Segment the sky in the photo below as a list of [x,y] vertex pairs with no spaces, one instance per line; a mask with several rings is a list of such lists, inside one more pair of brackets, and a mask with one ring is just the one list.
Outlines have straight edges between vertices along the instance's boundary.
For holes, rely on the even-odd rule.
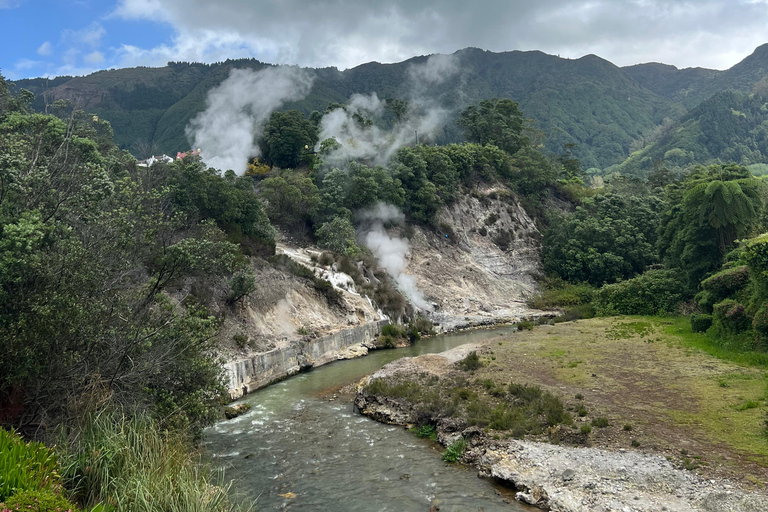
[[100,69],[141,66],[163,66],[169,61],[217,62],[230,58],[252,57],[265,62],[316,67],[335,66],[343,70],[369,61],[398,62],[419,54],[448,53],[470,46],[493,51],[536,50],[573,59],[592,53],[621,66],[647,62],[662,62],[680,67],[729,68],[753,52],[756,47],[768,41],[768,0],[329,0],[0,0],[0,72],[9,79],[64,75],[84,75]]

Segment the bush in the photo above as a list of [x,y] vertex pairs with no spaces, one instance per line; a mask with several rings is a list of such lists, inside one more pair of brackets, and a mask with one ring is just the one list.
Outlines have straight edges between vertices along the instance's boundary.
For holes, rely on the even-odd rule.
[[476,351],[471,351],[467,356],[458,363],[461,369],[465,371],[473,371],[478,369],[483,366]]
[[593,420],[592,421],[592,426],[599,428],[604,428],[608,427],[610,423],[608,419],[604,417],[600,417]]
[[330,222],[323,223],[316,231],[316,235],[319,246],[341,254],[353,256],[360,254],[361,250],[357,244],[355,238],[356,234],[355,229],[347,218],[338,216],[333,218]]
[[713,317],[709,314],[693,314],[690,318],[692,332],[698,333],[707,331],[711,326],[713,322]]
[[389,336],[395,338],[402,337],[403,333],[399,327],[393,324],[388,324],[383,326],[381,332],[382,336]]
[[595,290],[590,284],[573,284],[567,283],[561,280],[553,280],[543,286],[546,288],[529,301],[529,306],[542,310],[566,308],[564,307],[588,304],[592,300]]
[[416,428],[412,429],[419,438],[424,438],[429,439],[433,441],[437,441],[437,435],[435,427],[432,425],[423,425]]
[[532,321],[520,321],[517,323],[517,327],[518,331],[529,330],[529,331],[533,329],[535,325]]
[[21,490],[5,501],[5,507],[13,511],[18,510],[33,512],[77,512],[80,510],[65,498],[49,490]]
[[706,290],[703,290],[695,295],[694,300],[697,304],[699,308],[703,311],[707,313],[712,313],[714,304],[720,300],[716,295],[711,292]]
[[681,280],[679,272],[671,270],[650,270],[637,277],[614,284],[604,286],[598,290],[593,301],[596,313],[600,315],[655,315],[674,312],[677,306],[685,297],[683,291],[685,287]]
[[416,329],[417,332],[423,335],[434,335],[435,333],[434,326],[433,322],[426,317],[422,315],[417,315],[415,319],[411,322],[411,326]]
[[739,266],[720,271],[701,282],[701,288],[713,294],[716,298],[721,299],[729,296],[746,286],[749,281],[749,271],[747,266]]
[[57,459],[53,450],[38,442],[27,443],[17,434],[0,428],[0,502],[5,501],[12,495],[20,491],[38,491],[56,488],[59,484],[58,465]]
[[544,392],[537,386],[522,385],[515,383],[510,383],[508,390],[511,395],[519,399],[525,403],[529,403],[540,398]]
[[586,424],[581,426],[580,431],[583,434],[587,435],[591,433],[592,429],[590,425]]
[[732,299],[727,299],[713,306],[713,324],[718,332],[725,333],[739,333],[744,331],[750,327],[750,320],[747,315],[746,308],[740,303]]
[[460,437],[460,439],[451,444],[442,454],[442,459],[446,462],[453,463],[458,462],[461,458],[466,448],[466,443],[464,439]]
[[755,331],[755,335],[758,346],[757,348],[763,351],[768,351],[768,303],[763,303],[757,310],[754,315],[753,322],[752,324]]

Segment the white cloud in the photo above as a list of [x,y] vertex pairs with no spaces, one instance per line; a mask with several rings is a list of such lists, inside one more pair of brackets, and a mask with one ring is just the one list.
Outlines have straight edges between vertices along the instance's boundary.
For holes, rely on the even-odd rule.
[[114,11],[110,14],[109,18],[116,17],[126,19],[154,19],[160,21],[165,21],[170,19],[159,0],[121,0]]
[[105,61],[105,58],[103,53],[99,51],[93,51],[83,57],[84,62],[91,64],[99,64]]
[[28,59],[19,59],[14,65],[14,69],[17,71],[26,71],[40,66],[45,64],[45,62]]
[[52,54],[53,49],[51,44],[49,41],[45,41],[45,42],[41,44],[39,48],[37,49],[37,53],[42,56],[47,56]]
[[95,49],[101,45],[101,41],[106,32],[106,30],[97,22],[92,22],[89,26],[79,30],[71,30],[67,29],[62,32],[62,40],[69,44],[86,46]]
[[23,2],[23,0],[0,0],[0,9],[11,9],[18,8]]
[[120,0],[112,17],[168,22],[174,27],[175,35],[172,43],[149,49],[122,47],[121,54],[127,62],[162,64],[167,60],[200,60],[210,62],[226,57],[252,56],[264,61],[305,65],[349,67],[368,61],[395,62],[418,54],[449,53],[469,45],[496,51],[540,49],[548,53],[571,57],[594,53],[619,65],[651,61],[662,61],[681,66],[729,67],[765,41],[768,18],[765,2],[749,0],[578,0],[478,0],[474,2],[463,0],[393,0],[386,2],[375,0],[331,0],[312,2],[293,0],[248,2],[236,0]]

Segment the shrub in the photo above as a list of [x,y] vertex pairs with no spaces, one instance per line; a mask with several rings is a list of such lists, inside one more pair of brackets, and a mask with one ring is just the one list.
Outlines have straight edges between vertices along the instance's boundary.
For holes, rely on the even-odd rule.
[[717,273],[702,281],[701,286],[702,289],[711,293],[718,299],[725,298],[746,286],[749,281],[749,271],[747,266],[739,266],[737,267],[728,268]]
[[693,314],[690,318],[692,332],[704,332],[708,330],[712,325],[713,319],[712,315],[708,314]]
[[525,403],[529,403],[540,398],[544,392],[537,386],[522,385],[515,383],[510,383],[508,390],[511,395],[519,399]]
[[38,442],[25,442],[18,434],[0,428],[0,502],[5,501],[12,495],[20,491],[37,491],[56,488],[59,484],[58,464],[56,455],[53,450]]
[[422,315],[417,315],[415,319],[410,323],[420,334],[427,335],[435,335],[434,325],[432,321],[426,317]]
[[581,426],[580,431],[583,434],[587,435],[591,433],[592,429],[590,425],[586,424]]
[[588,413],[587,409],[583,406],[582,406],[578,409],[577,413],[579,417],[585,417]]
[[442,459],[446,462],[453,463],[458,462],[461,458],[466,448],[466,443],[463,438],[459,438],[459,439],[450,445],[442,454]]
[[423,425],[416,428],[412,429],[419,438],[424,438],[429,439],[433,441],[437,441],[437,435],[435,427],[432,425]]
[[518,331],[529,330],[529,331],[533,329],[535,325],[534,322],[530,321],[520,321],[517,323],[517,327]]
[[397,347],[397,342],[395,338],[389,335],[382,334],[379,338],[376,344],[378,347],[385,348],[389,349]]
[[648,271],[634,278],[614,284],[604,286],[597,291],[593,303],[596,313],[600,315],[654,315],[674,312],[678,303],[682,301],[685,297],[683,293],[684,285],[678,271],[657,269]]
[[754,315],[752,324],[755,331],[755,336],[757,344],[757,348],[764,351],[768,351],[768,302],[760,305]]
[[62,496],[49,490],[21,490],[5,501],[5,508],[12,510],[20,510],[32,512],[78,512],[79,509]]
[[728,299],[716,304],[713,309],[713,323],[716,327],[718,331],[725,333],[739,333],[749,328],[750,324],[750,320],[747,315],[746,309],[744,305],[732,299]]
[[381,333],[384,336],[389,336],[395,338],[403,336],[401,329],[397,326],[392,324],[388,324],[384,326],[383,325]]
[[480,368],[482,364],[476,351],[471,351],[467,356],[458,363],[461,369],[465,371],[473,371]]
[[545,289],[535,296],[529,302],[529,306],[534,308],[543,310],[564,308],[570,306],[575,306],[587,304],[592,300],[595,290],[590,284],[572,284],[556,279],[545,283]]
[[631,446],[636,448],[639,447],[640,447],[640,442],[638,440],[634,439],[631,442]]
[[712,313],[714,304],[720,300],[716,295],[711,292],[706,290],[703,290],[695,295],[694,300],[697,304],[699,308],[703,311],[707,313]]
[[604,417],[599,417],[592,420],[592,426],[599,428],[604,428],[608,427],[610,423],[608,419]]

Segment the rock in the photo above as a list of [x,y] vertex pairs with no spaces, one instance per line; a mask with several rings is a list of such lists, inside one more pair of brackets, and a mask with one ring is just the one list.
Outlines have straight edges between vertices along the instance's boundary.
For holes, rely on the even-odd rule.
[[243,414],[251,409],[251,405],[247,403],[243,403],[232,406],[224,408],[224,414],[227,419],[232,419],[237,417]]
[[570,469],[566,469],[562,474],[561,476],[564,482],[572,481],[576,474],[575,470]]

